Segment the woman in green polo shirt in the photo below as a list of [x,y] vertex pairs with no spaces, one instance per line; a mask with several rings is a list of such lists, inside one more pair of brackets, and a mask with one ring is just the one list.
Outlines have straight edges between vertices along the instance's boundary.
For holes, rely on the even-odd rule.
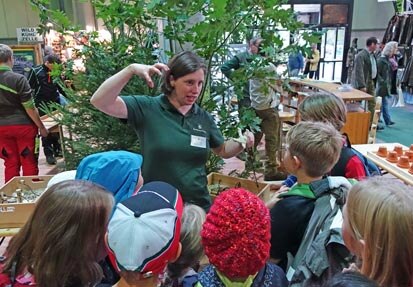
[[[159,63],[154,65],[131,64],[107,80],[100,86],[91,99],[91,103],[97,108],[108,115],[128,120],[128,124],[132,126],[139,137],[144,159],[142,171],[146,182],[158,180],[167,182],[177,187],[186,202],[198,205],[208,210],[211,203],[208,191],[205,165],[207,160],[210,148],[216,154],[224,158],[229,158],[239,154],[244,148],[253,146],[254,139],[252,132],[246,132],[243,139],[244,144],[232,139],[225,141],[212,116],[196,104],[204,82],[206,68],[201,58],[190,51],[185,51],[174,56],[167,65]],[[145,80],[152,89],[154,85],[152,75],[162,75],[163,71],[162,95],[156,97],[144,96],[119,96],[122,89],[135,74]]]

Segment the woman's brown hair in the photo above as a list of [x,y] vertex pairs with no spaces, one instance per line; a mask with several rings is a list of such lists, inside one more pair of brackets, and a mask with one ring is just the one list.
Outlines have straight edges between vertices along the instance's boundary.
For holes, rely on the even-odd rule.
[[37,203],[34,211],[22,229],[12,239],[6,251],[7,258],[2,272],[12,274],[14,268],[17,275],[22,273],[26,270],[34,275],[37,286],[46,287],[67,286],[71,285],[82,286],[93,286],[102,279],[102,271],[98,263],[98,255],[104,245],[104,238],[109,217],[113,204],[113,196],[102,188],[90,182],[75,180],[67,180],[54,185],[45,191]]
[[202,59],[196,54],[190,51],[184,51],[180,53],[175,55],[168,63],[169,71],[164,72],[163,78],[162,91],[165,95],[170,95],[174,88],[170,85],[171,75],[175,80],[188,74],[193,73],[201,69],[206,73],[206,67]]
[[397,180],[387,179],[379,177],[374,177],[357,183],[350,191],[347,199],[346,208],[349,227],[355,239],[364,242],[364,247],[361,252],[362,262],[360,270],[362,274],[377,282],[382,286],[410,286],[413,282],[413,246],[412,242],[413,234],[413,189]]

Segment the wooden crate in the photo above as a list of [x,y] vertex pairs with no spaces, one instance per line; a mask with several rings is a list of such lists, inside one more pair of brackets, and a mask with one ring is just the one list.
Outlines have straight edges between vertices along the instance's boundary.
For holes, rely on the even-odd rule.
[[[258,187],[256,182],[252,180],[235,177],[224,175],[217,173],[210,173],[207,177],[208,181],[208,185],[220,183],[220,185],[230,187],[241,187],[255,194],[260,197],[263,201],[267,201],[271,196],[270,187],[268,184],[262,182],[258,182]],[[211,194],[212,202],[216,196]]]
[[[22,227],[26,222],[29,217],[33,211],[37,200],[38,200],[41,195],[33,202],[29,203],[0,203],[0,228],[9,228]],[[27,187],[23,187],[20,183],[20,180],[24,180],[25,185],[29,186],[32,190],[45,189],[48,182],[53,175],[47,175],[45,176],[25,176],[15,177],[9,181],[1,188],[0,187],[0,192],[4,192],[8,196],[12,195],[18,188],[27,189]]]

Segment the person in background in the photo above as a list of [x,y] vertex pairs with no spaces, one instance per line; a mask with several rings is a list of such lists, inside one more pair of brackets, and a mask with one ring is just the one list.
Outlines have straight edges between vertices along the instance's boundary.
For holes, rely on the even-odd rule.
[[[91,99],[91,103],[97,108],[107,114],[119,118],[126,119],[136,132],[140,140],[144,160],[142,172],[146,182],[157,181],[165,181],[177,187],[186,202],[198,205],[206,210],[210,208],[211,200],[207,189],[206,164],[210,150],[224,158],[230,158],[240,153],[247,147],[252,147],[254,141],[252,132],[246,131],[241,139],[230,139],[225,141],[212,116],[196,104],[204,83],[205,73],[205,65],[199,56],[189,51],[185,51],[176,55],[169,61],[168,65],[158,64],[151,66],[133,63],[108,79],[100,86]],[[144,96],[118,96],[122,89],[135,74],[145,79],[150,88],[155,87],[151,77],[156,74],[161,75],[164,70],[162,90],[164,94],[156,97]]]
[[303,72],[304,64],[304,59],[300,51],[296,51],[298,52],[293,52],[289,55],[288,62],[288,69],[289,77],[298,77],[299,73],[302,72]]
[[204,209],[192,204],[186,204],[184,207],[181,225],[180,240],[182,247],[181,253],[178,259],[174,262],[168,264],[167,271],[167,277],[161,287],[192,287],[198,280],[198,275],[194,268],[199,262],[204,254],[203,245],[202,247],[200,234],[201,232],[202,226],[205,221],[206,215]]
[[[54,69],[54,65],[62,64],[60,60],[55,54],[44,56],[44,63],[31,69],[28,75],[28,80],[33,91],[33,95],[35,106],[39,109],[40,117],[46,114],[42,107],[45,106],[50,107],[51,102],[60,104],[60,94],[66,95],[65,93],[59,84],[55,83],[51,75],[52,70]],[[57,164],[55,157],[61,157],[61,146],[59,142],[59,133],[51,133],[46,137],[42,137],[42,144],[47,163],[51,165]]]
[[93,286],[100,281],[103,275],[102,270],[97,262],[103,258],[105,253],[104,239],[109,218],[113,204],[113,196],[101,187],[86,181],[69,180],[58,183],[46,190],[37,202],[34,210],[26,223],[11,240],[4,255],[5,259],[0,265],[0,287],[12,286],[17,287],[29,286],[54,287],[58,286],[69,287],[84,287]]
[[[229,80],[233,79],[233,74],[235,70],[242,69],[247,67],[249,62],[251,62],[253,57],[259,53],[259,47],[263,39],[258,37],[250,39],[247,51],[242,52],[237,54],[227,61],[221,66],[221,71]],[[250,96],[249,80],[247,78],[245,84],[242,94],[237,94],[238,106],[238,110],[240,117],[244,109],[249,109],[251,105]]]
[[314,79],[316,75],[318,69],[318,65],[320,60],[320,52],[317,48],[317,44],[313,43],[312,45],[311,43],[311,55],[306,60],[307,63],[309,63],[309,73],[308,75],[310,79]]
[[152,182],[144,185],[137,194],[117,204],[116,208],[109,223],[106,240],[108,253],[112,263],[122,277],[115,287],[136,286],[156,287],[159,283],[159,275],[163,273],[167,264],[176,260],[180,256],[182,248],[180,241],[181,224],[183,209],[183,201],[177,189],[169,184],[162,182]]
[[0,43],[0,158],[4,160],[5,171],[5,183],[16,176],[20,176],[20,169],[23,169],[23,176],[37,175],[39,171],[35,143],[38,132],[44,137],[48,136],[48,131],[41,121],[37,110],[34,104],[29,83],[23,75],[12,72],[13,62],[13,50],[8,46]]
[[344,241],[348,249],[360,259],[362,265],[358,266],[360,273],[375,281],[381,286],[401,286],[408,287],[413,286],[413,246],[410,241],[413,236],[413,189],[399,181],[381,177],[372,177],[353,186],[349,192],[343,213],[344,218],[342,232]]
[[[376,51],[378,40],[374,37],[369,37],[366,42],[366,48],[361,50],[356,56],[354,63],[354,70],[353,68],[351,83],[353,87],[369,94],[375,97],[375,92],[374,81],[377,76],[377,66],[376,59],[374,53]],[[375,101],[371,99],[368,103],[368,109],[370,112],[370,128],[372,122],[375,111]]]
[[351,46],[348,51],[347,54],[346,62],[347,74],[347,78],[346,83],[348,84],[352,83],[351,82],[352,73],[354,68],[354,63],[356,55],[358,52],[357,46],[358,38],[353,38],[352,43],[351,41]]
[[[254,110],[257,117],[261,119],[260,127],[261,131],[254,133],[255,142],[254,145],[255,149],[262,140],[263,135],[265,135],[265,153],[268,160],[265,162],[264,175],[264,181],[271,181],[282,180],[286,178],[286,174],[280,171],[280,164],[278,158],[278,154],[281,148],[280,135],[281,123],[278,112],[278,106],[280,102],[279,95],[275,92],[276,78],[276,68],[272,63],[268,62],[262,66],[257,68],[257,72],[261,75],[265,74],[265,78],[259,78],[253,77],[249,82],[250,92],[251,106]],[[250,155],[246,163],[246,167],[254,164]],[[264,55],[259,57],[265,57]]]
[[[388,106],[388,100],[391,95],[392,78],[393,70],[391,62],[398,50],[398,42],[392,41],[386,44],[380,56],[377,61],[377,73],[376,92],[376,96],[380,97],[382,98],[381,113],[383,117],[384,122],[386,126],[390,126],[396,124],[391,119]],[[395,64],[397,65],[397,61]]]
[[270,246],[271,226],[269,212],[263,201],[254,194],[242,188],[231,188],[219,194],[212,206],[201,231],[202,243],[210,264],[199,273],[199,282],[194,286],[199,287],[230,286],[273,287],[287,287],[288,283],[284,273],[277,265],[268,262]]

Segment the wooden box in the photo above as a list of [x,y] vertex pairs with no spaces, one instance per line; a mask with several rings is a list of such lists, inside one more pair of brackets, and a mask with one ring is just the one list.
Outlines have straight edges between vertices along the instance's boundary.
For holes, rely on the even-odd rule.
[[[5,195],[10,196],[15,193],[16,189],[22,189],[23,191],[30,190],[30,189],[35,191],[43,189],[43,191],[33,202],[27,203],[4,203],[0,197],[0,228],[7,228],[22,227],[26,222],[29,217],[33,211],[37,200],[38,200],[43,193],[46,186],[52,175],[47,175],[45,176],[25,176],[15,177],[9,181],[0,189]],[[24,185],[19,181],[24,180]]]
[[[241,187],[255,194],[260,197],[263,201],[267,201],[271,196],[270,187],[268,184],[261,182],[256,183],[256,182],[252,180],[235,177],[224,175],[217,173],[210,173],[207,177],[208,181],[208,185],[216,184],[220,184],[224,187]],[[211,194],[212,202],[217,195]]]

